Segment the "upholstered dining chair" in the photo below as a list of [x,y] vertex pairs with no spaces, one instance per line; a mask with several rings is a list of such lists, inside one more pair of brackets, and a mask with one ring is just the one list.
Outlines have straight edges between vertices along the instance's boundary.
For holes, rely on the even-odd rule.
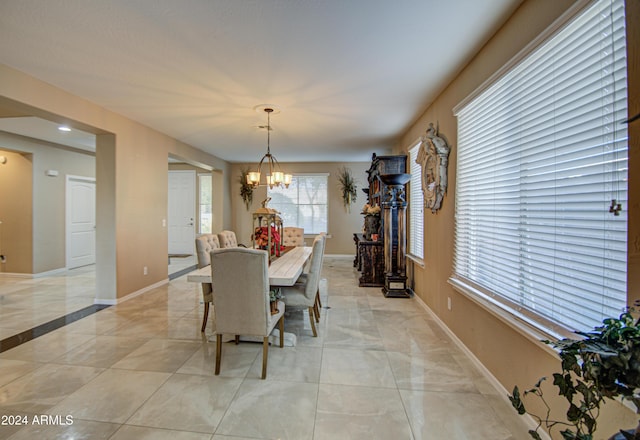
[[[218,236],[213,234],[204,234],[196,238],[196,249],[198,264],[198,268],[202,268],[210,265],[210,253],[212,250],[220,248]],[[212,289],[212,283],[202,283],[202,288],[204,307],[204,312],[201,332],[205,331],[211,304],[213,300]]]
[[288,247],[291,246],[304,246],[305,242],[304,241],[304,228],[295,227],[287,226],[283,228],[283,245]]
[[224,230],[217,234],[218,236],[220,248],[226,248],[243,247],[247,247],[243,244],[239,244],[236,236],[235,232],[230,230]]
[[[316,322],[319,322],[320,316],[320,311],[322,307],[322,304],[320,296],[320,291],[319,286],[316,295],[314,305],[314,309],[316,320]],[[324,245],[321,248],[322,252],[320,258],[322,264],[324,257],[324,251],[326,246],[326,232],[322,232],[314,238],[314,242],[321,239],[325,241]],[[308,270],[308,267],[305,267],[305,273],[301,274],[297,282],[302,284],[306,283]]]
[[314,239],[308,273],[304,276],[302,280],[290,287],[286,286],[281,288],[286,306],[290,308],[307,308],[308,312],[313,336],[317,338],[317,332],[315,324],[319,319],[316,316],[316,296],[318,292],[324,252],[324,248],[326,239],[324,235],[319,235]]
[[216,357],[215,374],[219,375],[222,353],[222,335],[235,335],[237,341],[239,336],[262,336],[263,342],[262,380],[266,378],[268,356],[269,336],[274,328],[278,323],[280,334],[280,347],[284,347],[284,317],[285,305],[282,301],[278,301],[277,312],[272,315],[270,310],[268,264],[269,257],[266,251],[238,247],[218,249],[211,252],[211,267],[212,279],[216,281],[213,295],[216,312]]

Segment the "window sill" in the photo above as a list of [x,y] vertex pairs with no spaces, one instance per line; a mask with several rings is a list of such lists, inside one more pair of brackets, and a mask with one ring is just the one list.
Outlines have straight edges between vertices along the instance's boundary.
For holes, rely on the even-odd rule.
[[572,337],[571,335],[551,332],[536,325],[529,319],[523,315],[519,315],[514,311],[506,308],[506,307],[482,292],[470,286],[455,278],[449,278],[448,283],[458,292],[476,304],[521,335],[542,348],[549,353],[557,356],[558,351],[551,346],[542,342],[544,340],[557,340],[568,337]]
[[425,267],[425,263],[423,259],[412,255],[410,254],[406,254],[406,257],[418,266],[424,269]]

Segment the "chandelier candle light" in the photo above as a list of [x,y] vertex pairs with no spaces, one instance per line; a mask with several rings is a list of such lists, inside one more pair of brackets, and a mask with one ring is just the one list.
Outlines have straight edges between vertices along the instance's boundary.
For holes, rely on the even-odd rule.
[[266,183],[271,189],[275,186],[283,186],[288,187],[292,180],[292,175],[283,172],[278,161],[270,152],[270,133],[271,129],[270,122],[270,114],[275,110],[270,107],[266,107],[262,110],[267,113],[268,122],[266,127],[267,131],[267,153],[262,158],[258,165],[256,171],[248,172],[246,176],[247,183],[254,188],[258,187],[260,185],[261,173],[261,169],[263,162],[267,161],[269,168],[268,173],[266,176]]

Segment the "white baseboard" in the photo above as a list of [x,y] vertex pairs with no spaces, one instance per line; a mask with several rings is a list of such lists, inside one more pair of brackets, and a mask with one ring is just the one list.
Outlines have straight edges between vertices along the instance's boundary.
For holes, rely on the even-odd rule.
[[29,279],[33,279],[51,276],[58,275],[64,273],[68,270],[65,268],[59,268],[52,270],[33,274],[25,273],[16,273],[0,272],[0,277],[13,277]]
[[8,277],[15,278],[33,279],[33,274],[17,273],[0,272],[0,277],[5,277],[10,278]]
[[39,278],[44,277],[53,276],[66,273],[68,268],[64,267],[44,272],[33,274],[33,278]]
[[94,304],[99,305],[116,305],[131,299],[156,288],[169,283],[169,279],[167,278],[151,285],[145,287],[137,291],[131,293],[123,297],[115,299],[106,299],[94,298]]

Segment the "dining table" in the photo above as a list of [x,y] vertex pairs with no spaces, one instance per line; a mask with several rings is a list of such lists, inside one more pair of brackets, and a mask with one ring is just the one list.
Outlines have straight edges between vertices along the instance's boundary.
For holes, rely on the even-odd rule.
[[[300,246],[288,250],[275,259],[270,262],[268,270],[269,282],[271,286],[293,286],[303,271],[304,267],[311,255],[312,251],[312,247]],[[212,279],[210,264],[187,274],[187,281],[201,283],[209,283],[213,284],[215,289],[215,283]],[[284,346],[296,346],[296,335],[288,332],[284,332]],[[276,343],[279,339],[279,329],[275,328],[270,337],[271,343]],[[244,337],[242,335],[239,339],[254,342],[261,342],[261,338],[248,336]]]
[[[285,253],[271,261],[268,269],[269,283],[272,286],[293,286],[302,272],[306,263],[309,259],[311,255],[312,247],[302,246],[291,248]],[[191,282],[206,283],[212,283],[211,266],[205,266],[187,274],[187,281]]]

